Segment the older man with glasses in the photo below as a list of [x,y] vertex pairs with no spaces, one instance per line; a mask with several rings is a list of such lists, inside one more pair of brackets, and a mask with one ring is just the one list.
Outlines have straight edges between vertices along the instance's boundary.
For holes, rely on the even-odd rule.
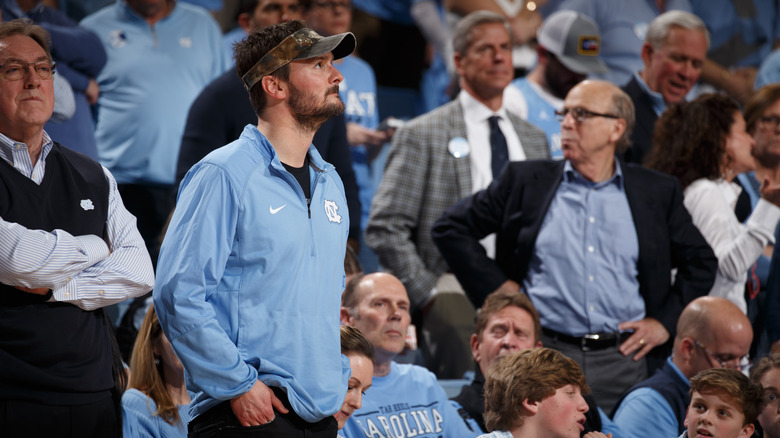
[[738,307],[724,298],[708,296],[697,298],[684,309],[677,324],[677,334],[674,340],[673,354],[668,358],[663,368],[651,377],[632,388],[623,398],[614,412],[614,421],[621,427],[632,431],[634,437],[640,438],[671,437],[681,434],[685,429],[684,422],[687,407],[690,401],[689,380],[701,371],[712,368],[728,368],[744,370],[750,365],[748,354],[753,336],[750,321]]
[[112,367],[112,343],[110,322],[102,310],[105,306],[146,293],[152,288],[154,280],[151,261],[133,217],[124,206],[114,178],[109,171],[91,159],[52,140],[43,127],[52,115],[54,104],[53,78],[54,68],[49,47],[49,33],[27,20],[14,20],[0,25],[0,223],[0,368],[0,432],[3,436],[118,437],[121,433],[114,379],[124,369]]
[[[526,292],[540,313],[543,345],[563,351],[579,363],[603,410],[610,411],[624,390],[645,379],[648,371],[660,367],[668,352],[667,343],[674,334],[678,317],[686,303],[710,291],[718,262],[684,208],[679,184],[673,179],[645,169],[619,162],[614,156],[628,146],[635,112],[630,98],[613,84],[600,81],[583,81],[568,92],[560,113],[564,160],[512,163],[489,187],[452,207],[433,227],[432,235],[446,261],[474,302],[478,304],[493,290],[504,289]],[[478,240],[490,233],[497,232],[496,261],[488,259]],[[678,269],[672,286],[671,269]],[[643,359],[649,354],[653,361]]]

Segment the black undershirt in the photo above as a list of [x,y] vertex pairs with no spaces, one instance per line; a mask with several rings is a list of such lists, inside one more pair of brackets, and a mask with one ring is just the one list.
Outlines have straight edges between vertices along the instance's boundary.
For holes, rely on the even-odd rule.
[[309,159],[307,154],[304,160],[303,166],[299,168],[294,167],[282,162],[283,165],[287,171],[293,175],[298,182],[302,189],[308,202],[311,197],[310,179],[309,170]]

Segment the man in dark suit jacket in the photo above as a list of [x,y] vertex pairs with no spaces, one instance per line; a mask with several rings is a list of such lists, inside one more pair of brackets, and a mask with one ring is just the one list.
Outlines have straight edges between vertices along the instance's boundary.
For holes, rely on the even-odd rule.
[[709,44],[709,34],[705,24],[696,16],[688,12],[673,10],[660,15],[649,24],[641,54],[645,69],[635,73],[633,78],[621,88],[631,97],[635,107],[636,115],[635,128],[631,137],[632,145],[625,153],[624,157],[626,162],[641,164],[644,157],[652,147],[652,138],[655,122],[667,106],[684,100],[686,95],[698,80],[703,68]]
[[[493,156],[489,139],[489,118],[499,117],[498,125],[506,139],[509,159],[549,158],[549,152],[544,132],[505,110],[503,92],[513,78],[510,35],[506,20],[499,14],[481,11],[469,15],[460,22],[454,33],[454,62],[460,76],[461,93],[454,101],[410,121],[395,133],[382,180],[373,201],[365,234],[365,243],[376,252],[381,266],[400,279],[408,292],[416,325],[426,308],[425,319],[432,323],[423,325],[421,331],[434,330],[440,335],[431,335],[429,331],[420,340],[440,339],[435,348],[421,343],[426,365],[441,378],[460,378],[465,370],[472,366],[469,338],[473,331],[474,310],[460,291],[457,285],[438,284],[448,269],[430,237],[431,226],[444,210],[466,196],[487,185],[494,177],[491,167]],[[451,308],[441,308],[442,320],[435,319],[437,307],[449,301],[461,311],[459,319]],[[442,327],[455,327],[454,331],[446,331]]]
[[[634,107],[626,94],[608,82],[586,81],[574,87],[563,103],[562,139],[565,161],[542,161],[511,163],[507,170],[485,190],[454,205],[433,227],[432,238],[476,306],[493,290],[506,289],[519,291],[521,283],[540,313],[543,327],[542,341],[546,346],[562,350],[580,363],[601,407],[607,412],[623,391],[644,378],[647,370],[643,357],[670,339],[685,303],[708,292],[714,280],[718,261],[683,206],[680,185],[672,178],[637,166],[621,164],[614,155],[628,144]],[[495,231],[497,235],[496,261],[488,259],[478,240]],[[657,349],[658,366],[669,350]],[[670,281],[672,268],[677,270],[673,286]]]

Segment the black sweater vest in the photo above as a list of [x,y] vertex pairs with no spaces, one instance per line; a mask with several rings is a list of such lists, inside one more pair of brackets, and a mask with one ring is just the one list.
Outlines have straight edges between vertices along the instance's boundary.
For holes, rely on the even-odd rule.
[[660,393],[669,404],[675,415],[678,421],[678,433],[681,434],[685,430],[684,421],[686,414],[688,405],[690,401],[689,386],[677,373],[668,362],[665,362],[663,367],[655,372],[653,376],[635,385],[627,391],[616,404],[610,416],[613,417],[625,397],[631,392],[637,389],[647,387],[655,390]]
[[[110,328],[102,311],[84,311],[71,304],[46,301],[46,297],[22,292],[12,287],[0,283],[0,399],[24,400],[63,405],[90,403],[107,397],[113,385],[112,372],[112,353],[109,332]],[[18,223],[30,229],[52,230],[61,228],[75,236],[89,234],[104,236],[108,211],[108,183],[101,167],[91,159],[55,144],[46,159],[45,175],[41,184],[37,185],[0,158],[0,215],[4,220]]]

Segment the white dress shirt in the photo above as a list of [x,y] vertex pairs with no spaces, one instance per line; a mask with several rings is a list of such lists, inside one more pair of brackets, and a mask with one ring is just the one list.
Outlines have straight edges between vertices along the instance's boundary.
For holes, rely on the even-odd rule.
[[[504,104],[497,112],[494,112],[467,92],[462,90],[459,95],[459,100],[462,106],[470,152],[470,164],[472,188],[472,193],[485,189],[497,175],[493,175],[492,166],[492,150],[490,142],[490,128],[488,119],[493,116],[499,116],[498,125],[506,139],[509,157],[509,161],[524,161],[526,157],[519,138],[509,118]],[[480,241],[490,258],[495,258],[495,234],[490,234]]]
[[474,193],[487,187],[493,179],[492,164],[490,137],[490,129],[488,119],[493,116],[499,116],[499,127],[506,138],[510,161],[520,161],[526,158],[519,138],[513,126],[503,105],[498,111],[494,112],[465,91],[461,91],[459,97],[466,125],[467,139],[470,149],[471,176],[472,182],[472,192]]

